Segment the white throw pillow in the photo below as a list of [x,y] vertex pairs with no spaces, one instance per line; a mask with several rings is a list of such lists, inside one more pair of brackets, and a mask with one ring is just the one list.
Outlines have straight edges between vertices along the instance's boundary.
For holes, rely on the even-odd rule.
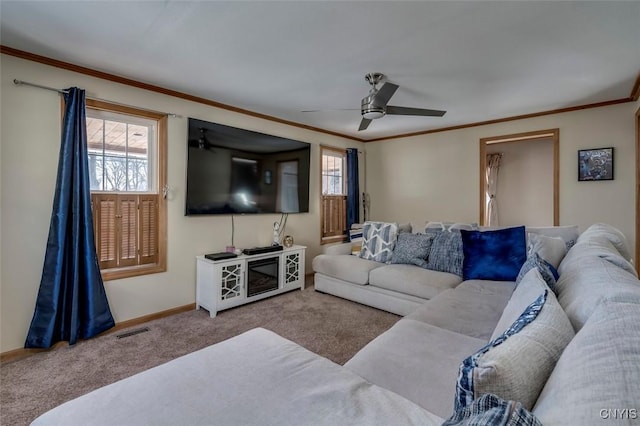
[[527,253],[529,257],[533,253],[537,253],[540,257],[548,262],[557,270],[562,260],[567,252],[566,242],[560,237],[550,237],[545,235],[528,232],[527,234],[528,244],[528,249]]
[[465,359],[460,367],[455,402],[456,410],[463,409],[480,396],[488,393],[496,395],[503,399],[520,401],[526,409],[531,410],[562,352],[575,334],[569,320],[553,294],[548,288],[535,269],[525,277],[518,287],[523,295],[522,302],[531,302],[507,330],[474,354]]
[[517,286],[502,313],[501,317],[493,331],[490,340],[493,341],[505,332],[518,318],[527,307],[548,288],[540,272],[536,267],[527,272]]
[[525,231],[532,233],[540,234],[551,237],[560,237],[565,241],[567,249],[571,248],[576,242],[580,234],[578,225],[565,225],[563,226],[537,227],[527,227]]

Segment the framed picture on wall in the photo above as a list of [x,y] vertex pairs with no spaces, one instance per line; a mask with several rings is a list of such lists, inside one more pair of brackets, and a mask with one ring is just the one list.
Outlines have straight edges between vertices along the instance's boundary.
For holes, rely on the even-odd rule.
[[579,150],[578,153],[578,181],[589,181],[614,180],[614,150],[613,146],[608,148],[602,148]]

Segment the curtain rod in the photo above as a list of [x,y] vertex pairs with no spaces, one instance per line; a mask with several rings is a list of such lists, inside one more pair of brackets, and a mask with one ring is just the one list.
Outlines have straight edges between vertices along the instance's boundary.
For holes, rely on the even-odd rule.
[[[46,86],[24,81],[16,79],[14,79],[13,82],[16,85],[22,85],[34,87],[42,89],[56,92],[60,94],[69,94],[68,90],[58,89]],[[120,103],[108,100],[97,98],[91,97],[87,97],[93,100],[107,102],[118,105],[132,107],[129,105]],[[165,114],[169,116],[177,118],[181,118],[181,116],[174,113],[168,113],[164,112],[152,111],[145,108],[134,107],[140,109],[144,109],[148,111],[162,113],[160,114]]]

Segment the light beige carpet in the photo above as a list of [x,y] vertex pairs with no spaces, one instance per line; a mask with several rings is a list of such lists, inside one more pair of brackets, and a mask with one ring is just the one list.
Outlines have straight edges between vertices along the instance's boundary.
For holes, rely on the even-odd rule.
[[66,401],[108,384],[257,327],[264,327],[342,365],[371,340],[392,326],[400,318],[395,315],[314,291],[312,284],[308,283],[305,291],[295,291],[218,313],[217,318],[211,319],[205,310],[191,311],[160,319],[133,328],[149,327],[150,331],[118,340],[114,334],[108,334],[76,344],[73,348],[66,346],[16,361],[3,363],[0,367],[0,425],[26,425],[42,413]]

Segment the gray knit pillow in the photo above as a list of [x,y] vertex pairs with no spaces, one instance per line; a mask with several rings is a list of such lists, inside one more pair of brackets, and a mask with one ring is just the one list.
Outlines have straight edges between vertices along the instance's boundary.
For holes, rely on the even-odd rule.
[[462,277],[463,275],[463,245],[460,230],[453,230],[451,231],[442,231],[435,234],[428,260],[427,268],[438,271],[452,273]]
[[398,234],[396,243],[391,260],[391,264],[411,264],[419,266],[423,268],[427,268],[428,263],[427,261],[434,237],[434,235],[422,234],[401,233]]

